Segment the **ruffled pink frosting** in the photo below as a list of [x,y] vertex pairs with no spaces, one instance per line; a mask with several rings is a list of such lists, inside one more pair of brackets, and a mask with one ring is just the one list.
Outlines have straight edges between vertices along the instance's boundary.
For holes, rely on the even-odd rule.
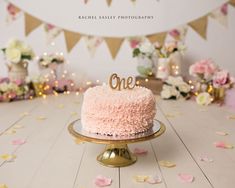
[[81,118],[83,129],[89,132],[94,133],[109,135],[129,135],[138,133],[146,131],[152,128],[153,120],[156,113],[155,104],[155,98],[150,89],[142,87],[136,87],[131,90],[120,90],[122,91],[113,90],[108,86],[97,86],[87,90],[84,95],[84,97],[81,114]]

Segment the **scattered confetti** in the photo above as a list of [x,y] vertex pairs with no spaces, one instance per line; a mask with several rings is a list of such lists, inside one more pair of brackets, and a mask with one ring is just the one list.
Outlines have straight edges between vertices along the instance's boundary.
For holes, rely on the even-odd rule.
[[194,176],[193,176],[189,174],[179,173],[178,176],[178,180],[183,183],[192,183],[194,180]]
[[162,160],[163,161],[159,161],[159,165],[164,167],[171,168],[176,166],[176,164],[170,161]]
[[6,184],[0,184],[0,188],[8,188]]
[[16,155],[4,154],[2,155],[0,155],[0,159],[1,158],[5,161],[9,162],[13,162],[16,157]]
[[72,117],[73,116],[75,116],[79,113],[75,112],[71,112]]
[[160,177],[157,175],[153,176],[150,176],[147,180],[146,182],[150,184],[158,184],[162,182],[161,177]]
[[142,182],[140,183],[146,182],[149,178],[149,176],[143,175],[137,175],[132,178],[134,178],[136,182]]
[[12,127],[11,129],[9,129],[3,133],[6,135],[11,135],[16,133],[16,129],[15,131]]
[[218,148],[229,149],[233,149],[234,146],[230,144],[225,143],[221,141],[217,142],[215,142],[214,145]]
[[112,179],[110,178],[105,177],[101,175],[98,175],[95,179],[95,181],[94,182],[96,186],[101,187],[105,187],[111,185],[112,181]]
[[20,125],[15,125],[14,124],[13,129],[20,129],[25,127],[21,125]]
[[74,140],[76,144],[78,144],[85,143],[81,140],[76,138],[75,140]]
[[30,114],[28,112],[24,112],[19,115],[21,116],[28,116]]
[[172,114],[166,114],[166,117],[170,118],[174,118],[176,116]]
[[145,149],[139,148],[135,148],[134,150],[134,154],[139,155],[145,155],[149,152]]
[[12,143],[14,145],[22,145],[26,143],[26,140],[22,139],[15,139],[17,140],[13,140]]
[[230,119],[235,120],[235,115],[230,115],[226,118]]
[[63,104],[59,104],[57,107],[61,109],[65,107],[64,106]]
[[39,116],[35,119],[39,120],[43,120],[47,119],[47,118],[43,116]]
[[213,159],[208,157],[209,156],[200,156],[199,159],[200,161],[207,162],[213,162]]
[[228,133],[221,131],[216,131],[216,134],[221,136],[225,136],[229,134]]

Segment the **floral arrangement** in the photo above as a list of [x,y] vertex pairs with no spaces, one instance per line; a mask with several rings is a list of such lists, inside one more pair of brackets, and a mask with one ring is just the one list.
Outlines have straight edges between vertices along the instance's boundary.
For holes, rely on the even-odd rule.
[[137,56],[148,57],[150,60],[155,54],[156,56],[156,51],[154,45],[153,46],[150,42],[144,41],[146,42],[140,43],[137,45],[136,46],[133,50],[133,57],[139,57]]
[[172,54],[177,51],[183,54],[186,49],[186,47],[182,44],[176,41],[172,41],[174,42],[170,42],[166,43],[162,46],[157,43],[156,42],[155,47],[157,51],[158,56],[161,58],[167,58]]
[[190,66],[189,70],[189,74],[192,76],[196,77],[196,88],[195,92],[196,98],[196,102],[201,105],[207,105],[211,103],[212,102],[217,101],[223,102],[226,92],[225,94],[225,89],[227,89],[231,88],[234,82],[234,78],[230,76],[229,72],[221,69],[217,66],[215,64],[211,59],[206,59],[197,62]]
[[180,77],[175,77],[169,76],[167,80],[166,79],[163,86],[163,90],[161,92],[161,97],[164,99],[178,99],[183,97],[184,98],[188,98],[190,97],[190,93],[191,89],[190,85],[183,81],[183,78],[179,76]]
[[215,73],[217,70],[218,72],[218,68],[211,59],[204,59],[206,60],[201,60],[197,62],[190,66],[189,70],[189,74],[201,80],[208,81],[210,81]]
[[50,54],[49,54],[46,53],[42,55],[39,59],[38,64],[39,62],[39,67],[42,68],[49,68],[51,66],[64,63],[65,59],[64,61],[64,57],[63,55],[58,53]]
[[5,102],[17,100],[28,99],[34,96],[34,91],[31,86],[31,85],[21,81],[22,80],[17,80],[13,82],[9,82],[11,81],[7,78],[1,78],[0,81],[0,102]]
[[21,62],[21,61],[28,60],[32,60],[34,57],[34,53],[31,47],[23,42],[19,40],[15,39],[11,39],[7,44],[5,49],[4,47],[2,50],[4,53],[6,57],[7,61],[11,62],[12,63],[17,64]]

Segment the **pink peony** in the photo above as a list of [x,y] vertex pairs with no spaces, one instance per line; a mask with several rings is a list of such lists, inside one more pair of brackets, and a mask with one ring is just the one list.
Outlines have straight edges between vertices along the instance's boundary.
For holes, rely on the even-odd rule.
[[216,89],[217,88],[224,86],[230,82],[229,75],[228,71],[224,70],[221,70],[221,71],[216,72],[213,77],[213,85]]
[[190,66],[189,71],[190,75],[195,76],[197,76],[201,78],[202,79],[206,79],[206,80],[210,79],[215,72],[216,72],[217,68],[213,62],[212,60],[208,59],[204,60],[202,60],[197,62]]

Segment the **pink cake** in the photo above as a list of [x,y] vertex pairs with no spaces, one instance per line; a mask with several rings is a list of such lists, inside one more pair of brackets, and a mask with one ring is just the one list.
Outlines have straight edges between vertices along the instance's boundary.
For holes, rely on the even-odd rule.
[[131,135],[140,133],[149,130],[153,125],[153,120],[156,113],[155,104],[155,98],[150,89],[142,87],[136,87],[131,90],[128,89],[119,91],[117,90],[113,90],[108,86],[97,86],[87,90],[84,95],[84,97],[81,114],[81,119],[82,125],[84,130],[89,132],[94,133],[106,135]]

